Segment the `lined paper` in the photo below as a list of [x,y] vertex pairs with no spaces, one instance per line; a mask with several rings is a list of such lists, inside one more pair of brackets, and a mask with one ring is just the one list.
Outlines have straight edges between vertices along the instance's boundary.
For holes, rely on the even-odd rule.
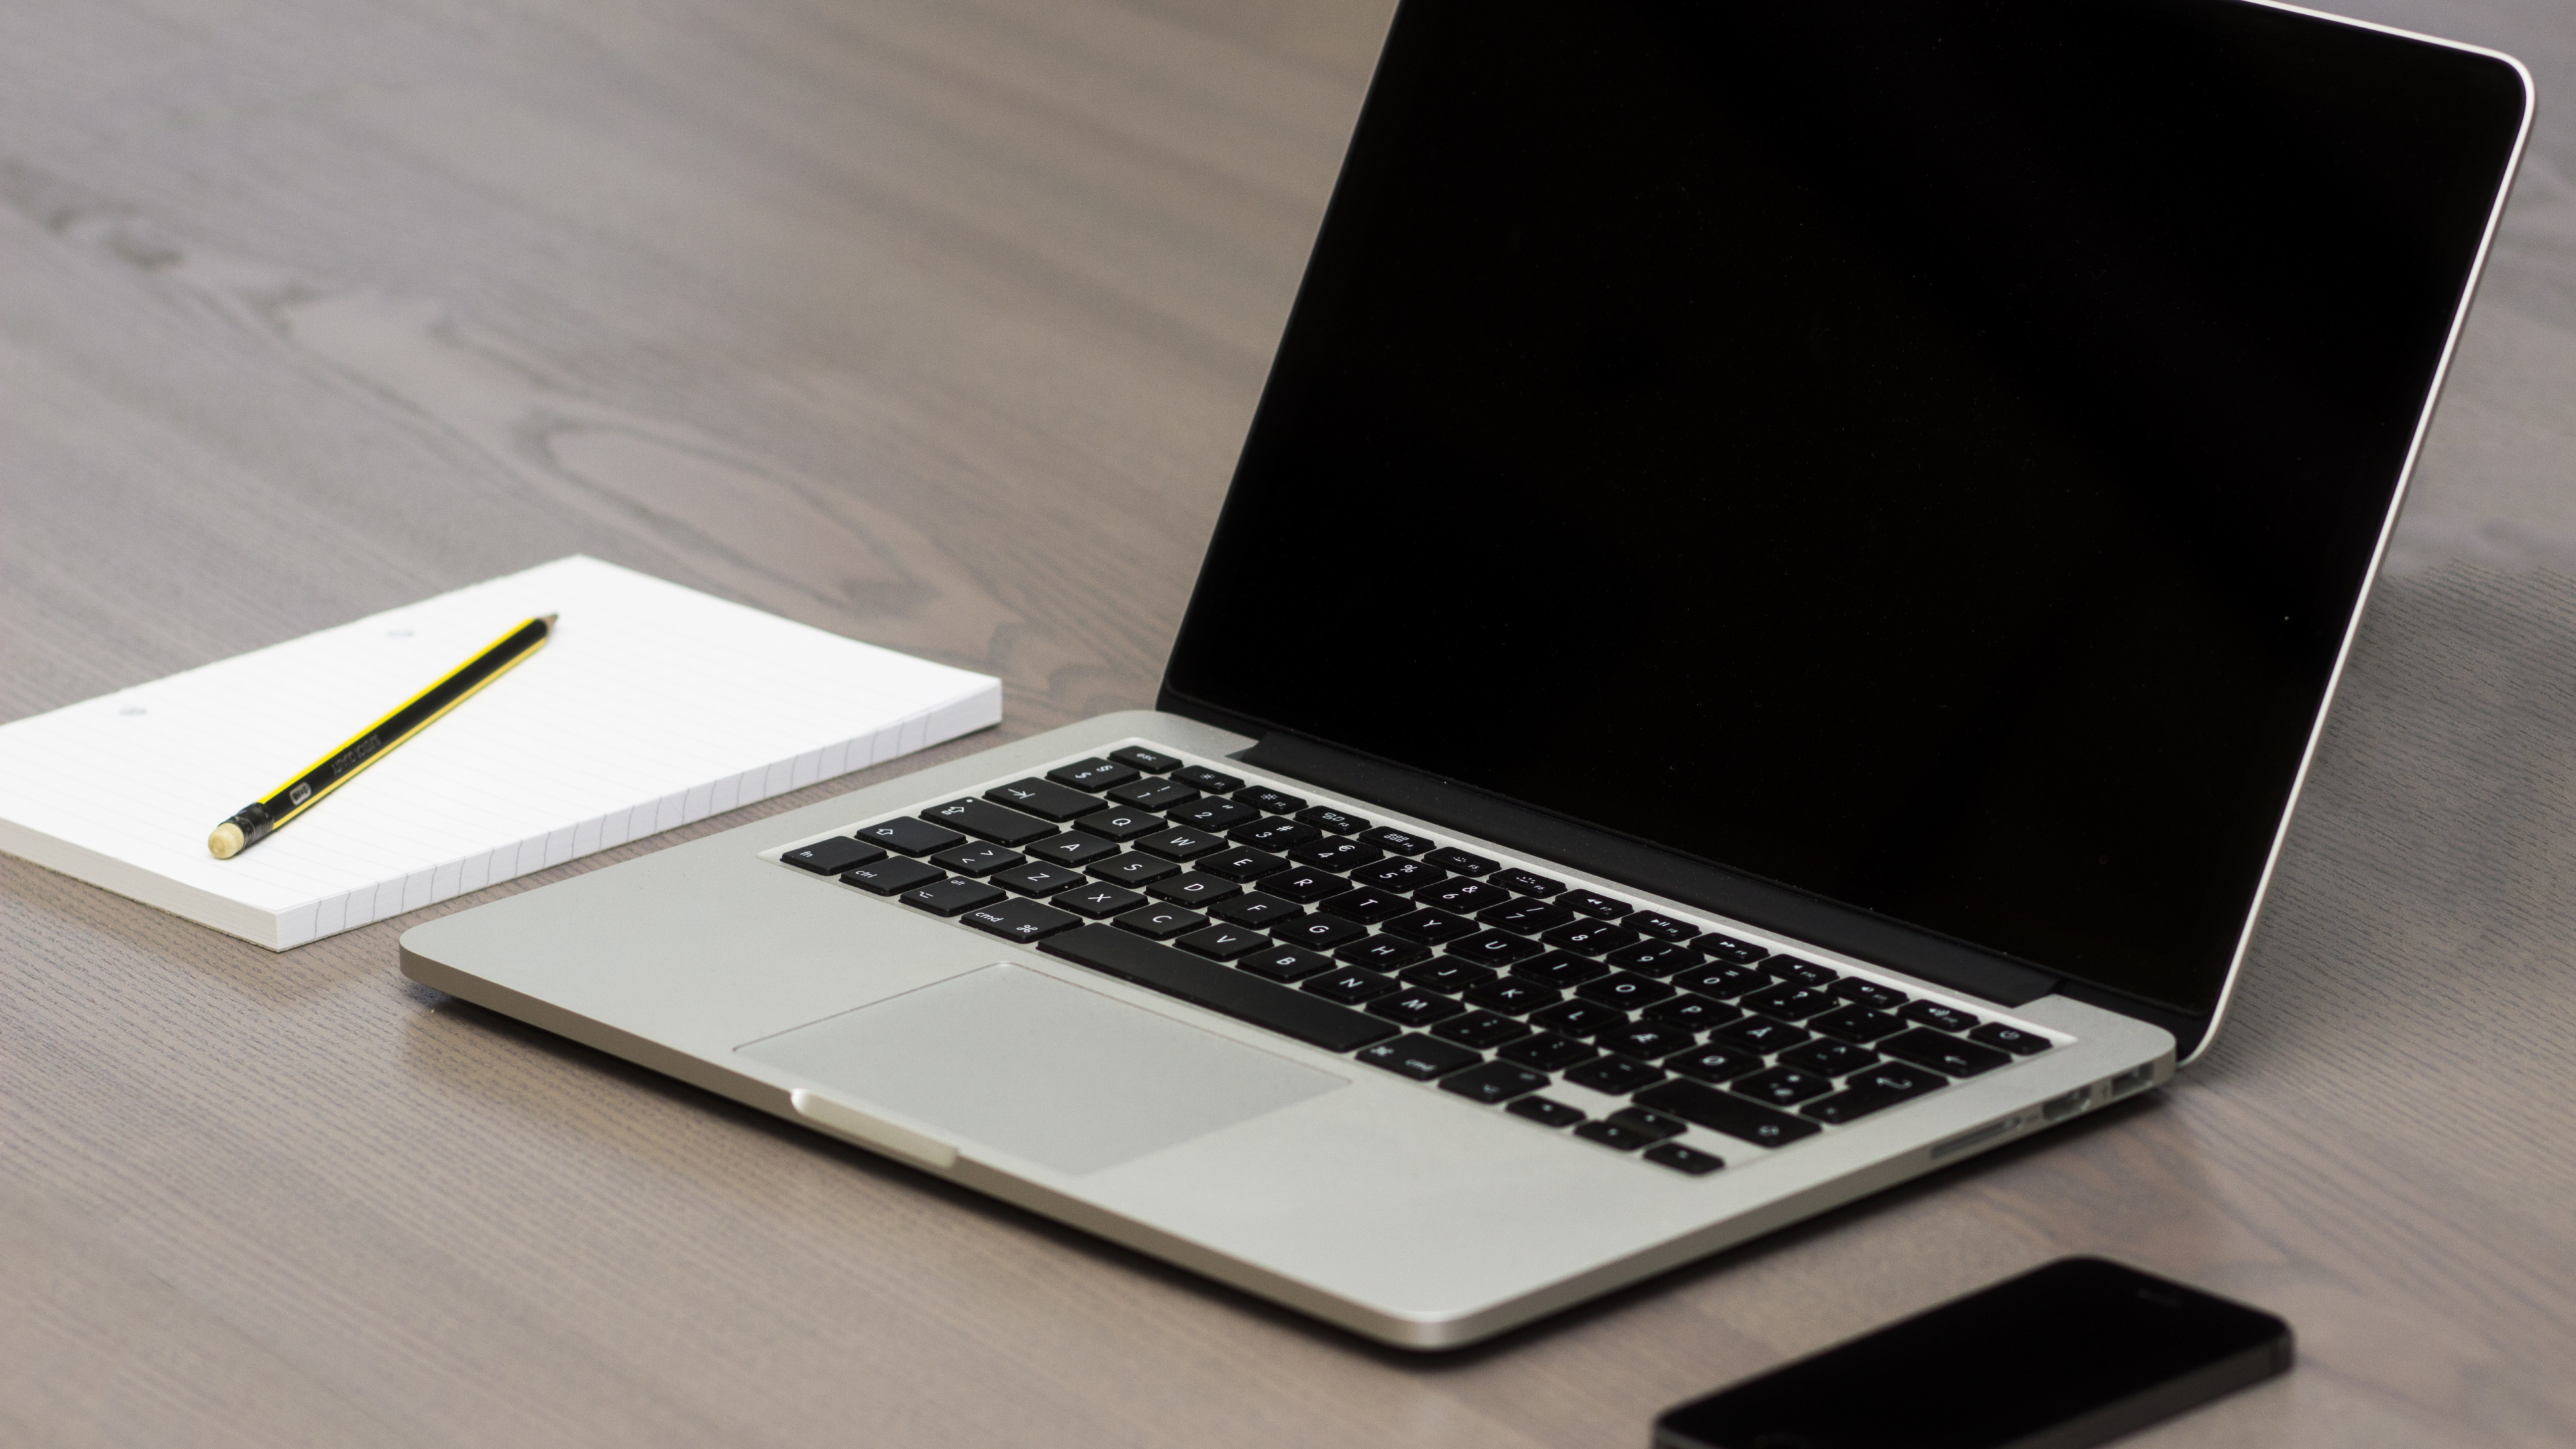
[[[900,755],[999,722],[999,680],[865,644],[578,555],[0,728],[0,849],[280,951]],[[275,834],[226,862],[204,846],[211,829],[530,617],[561,615],[550,643]]]

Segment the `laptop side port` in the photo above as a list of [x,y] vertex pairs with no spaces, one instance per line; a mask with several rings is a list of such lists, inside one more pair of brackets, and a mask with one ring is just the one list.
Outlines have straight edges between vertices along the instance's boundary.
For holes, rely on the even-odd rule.
[[2155,1078],[2154,1063],[2148,1063],[2112,1077],[2107,1084],[2106,1099],[2117,1098],[2152,1085]]
[[2041,1106],[2042,1120],[2048,1124],[2060,1121],[2083,1110],[2089,1102],[2092,1088],[2086,1086],[2044,1102]]

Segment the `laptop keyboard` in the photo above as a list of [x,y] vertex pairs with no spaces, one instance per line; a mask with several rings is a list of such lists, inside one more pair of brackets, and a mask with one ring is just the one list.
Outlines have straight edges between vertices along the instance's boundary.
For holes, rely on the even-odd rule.
[[2069,1038],[1764,945],[1753,932],[1648,907],[1434,835],[1376,822],[1362,806],[1325,801],[1138,743],[783,851],[783,863],[1354,1059],[1433,1089],[1688,1175],[1720,1170],[1726,1151],[1776,1150],[2064,1044]]

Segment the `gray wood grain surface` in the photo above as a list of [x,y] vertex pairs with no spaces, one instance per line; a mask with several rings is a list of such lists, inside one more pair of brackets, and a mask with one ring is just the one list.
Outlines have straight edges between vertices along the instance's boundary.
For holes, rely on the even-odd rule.
[[[2283,1311],[2303,1337],[2297,1373],[2141,1438],[2155,1446],[2576,1443],[2576,951],[2576,107],[2576,14],[2560,0],[2371,0],[2371,17],[2504,47],[2531,63],[2545,97],[2536,141],[2226,1035],[2172,1090],[1449,1359],[1398,1356],[404,983],[394,968],[399,919],[276,956],[13,860],[0,859],[0,1440],[20,1444],[1633,1445],[1662,1405],[2061,1253],[2108,1252]],[[0,49],[0,718],[18,718],[576,550],[1006,679],[1009,735],[1149,700],[1372,63],[1386,0],[549,0],[4,0]],[[820,799],[827,785],[692,830]]]

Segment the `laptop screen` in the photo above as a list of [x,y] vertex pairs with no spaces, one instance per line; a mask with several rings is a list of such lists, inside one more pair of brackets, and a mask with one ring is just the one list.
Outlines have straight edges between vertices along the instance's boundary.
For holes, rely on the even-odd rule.
[[1170,665],[1166,690],[1252,726],[1309,736],[2186,1011],[2211,1008],[2236,954],[2508,170],[2526,105],[2518,69],[2496,57],[2228,0],[1815,0],[1773,5],[1407,0],[1395,23]]

